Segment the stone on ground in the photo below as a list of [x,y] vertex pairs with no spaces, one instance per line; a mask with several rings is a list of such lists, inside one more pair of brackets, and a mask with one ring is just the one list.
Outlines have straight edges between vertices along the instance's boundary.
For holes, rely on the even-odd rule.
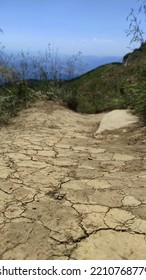
[[125,127],[131,124],[138,122],[138,117],[134,115],[129,111],[131,110],[113,110],[105,115],[102,119],[98,129],[95,134],[95,135],[102,132],[106,130],[111,130],[118,129],[122,127]]

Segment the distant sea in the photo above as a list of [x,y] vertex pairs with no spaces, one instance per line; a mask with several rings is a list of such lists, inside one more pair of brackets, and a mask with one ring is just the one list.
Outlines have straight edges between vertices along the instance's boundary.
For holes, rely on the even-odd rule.
[[[60,79],[65,80],[74,78],[79,76],[92,70],[93,70],[98,67],[105,64],[117,62],[122,62],[122,57],[118,56],[105,56],[101,57],[90,55],[81,55],[79,58],[79,62],[78,59],[74,65],[74,61],[73,63],[73,71],[69,77],[68,65],[66,61],[70,60],[71,64],[73,56],[68,56],[58,55],[57,60],[60,64],[57,63],[56,65],[59,65],[57,71],[56,70],[56,68],[54,68],[54,72],[55,70],[58,76],[57,79]],[[26,57],[22,55],[16,54],[14,52],[14,59],[12,55],[12,60],[7,58],[11,57],[7,52],[5,58],[8,63],[6,63],[6,65],[16,69],[17,70],[21,72],[20,77],[23,79],[39,79],[40,75],[39,70],[35,69],[31,61],[33,57],[31,53],[28,57],[26,54]],[[47,63],[43,62],[42,67],[45,71],[45,73],[51,73],[50,70],[52,66],[54,67],[52,63],[49,67],[49,63]],[[27,62],[29,66],[26,67],[28,67],[26,73],[26,75],[24,75],[25,69],[25,62]],[[52,79],[53,75],[48,74],[48,79]],[[35,55],[34,58],[39,59],[39,61],[41,61],[39,56]],[[52,60],[54,64],[56,63],[55,56]],[[2,79],[1,74],[0,76],[0,84]],[[69,60],[66,60],[67,56]],[[72,64],[69,65],[71,65],[72,68]]]

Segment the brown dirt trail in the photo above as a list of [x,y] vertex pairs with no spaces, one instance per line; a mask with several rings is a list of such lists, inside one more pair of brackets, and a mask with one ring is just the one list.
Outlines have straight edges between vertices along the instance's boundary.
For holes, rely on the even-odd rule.
[[46,260],[55,259],[146,259],[146,129],[139,124],[134,124],[129,127],[99,134],[94,138],[94,133],[97,129],[99,123],[104,114],[94,115],[84,115],[73,112],[60,105],[50,102],[39,104],[33,108],[21,111],[17,117],[13,118],[10,125],[0,129],[0,260],[20,259],[24,260],[33,259],[42,259]]

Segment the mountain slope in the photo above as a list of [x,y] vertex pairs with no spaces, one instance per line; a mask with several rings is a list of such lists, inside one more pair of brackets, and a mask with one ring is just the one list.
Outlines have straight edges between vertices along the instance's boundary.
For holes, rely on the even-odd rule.
[[144,114],[146,107],[146,93],[146,44],[142,44],[140,48],[135,50],[131,53],[124,56],[122,63],[112,63],[101,66],[77,78],[72,80],[66,84],[66,89],[68,93],[67,98],[67,102],[69,107],[78,111],[85,113],[95,113],[108,110],[120,108],[125,108],[129,107],[140,113]]

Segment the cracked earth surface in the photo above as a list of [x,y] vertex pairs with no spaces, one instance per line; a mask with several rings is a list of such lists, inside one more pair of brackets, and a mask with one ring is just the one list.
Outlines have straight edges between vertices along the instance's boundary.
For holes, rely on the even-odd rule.
[[146,129],[136,124],[126,128],[104,133],[94,136],[100,121],[104,114],[94,115],[82,115],[71,111],[58,104],[48,102],[39,104],[33,108],[21,111],[17,117],[13,118],[10,126],[0,128],[0,260],[20,259],[24,260],[33,259],[62,259],[66,260],[71,259],[75,260],[84,259],[146,259],[146,143],[145,139]]

